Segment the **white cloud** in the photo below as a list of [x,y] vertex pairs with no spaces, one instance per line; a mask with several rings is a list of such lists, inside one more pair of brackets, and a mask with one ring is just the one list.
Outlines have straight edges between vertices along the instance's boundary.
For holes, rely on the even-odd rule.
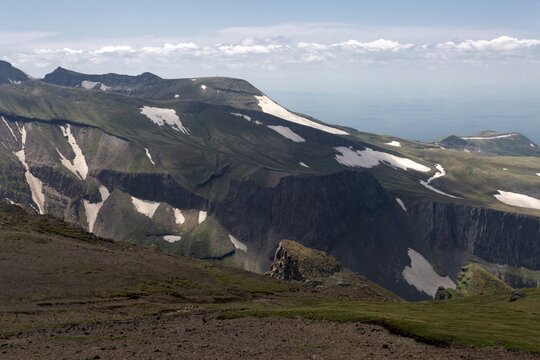
[[176,51],[197,50],[198,46],[192,42],[187,43],[179,43],[175,45],[174,44],[166,43],[162,46],[147,46],[140,48],[140,52],[146,53],[163,54],[168,54]]
[[97,55],[105,54],[118,53],[135,52],[135,51],[131,46],[127,45],[119,45],[115,46],[104,46],[98,49],[91,52],[92,54]]
[[[311,66],[333,70],[367,67],[375,65],[389,67],[393,64],[421,66],[426,69],[446,64],[458,64],[466,66],[483,66],[487,64],[518,62],[538,63],[540,56],[540,39],[505,35],[493,36],[493,31],[470,29],[470,37],[466,36],[466,29],[420,28],[372,28],[333,23],[291,23],[272,26],[228,28],[187,38],[157,38],[153,37],[100,40],[75,41],[60,43],[55,33],[37,32],[16,33],[19,39],[36,39],[32,42],[1,46],[9,38],[10,32],[0,32],[0,48],[4,57],[23,69],[39,76],[44,75],[44,69],[62,66],[90,72],[111,71],[133,74],[151,70],[163,74],[182,73],[180,69],[196,69],[207,74],[229,73],[241,73],[242,69],[276,71],[287,69],[296,71],[306,64],[305,72]],[[468,40],[444,40],[455,38],[454,34]]]
[[450,41],[443,43],[436,44],[436,48],[443,49],[452,49],[466,51],[508,51],[524,49],[529,49],[540,45],[540,40],[534,39],[520,39],[508,36],[502,36],[489,40],[467,40],[459,42]]
[[402,49],[407,49],[415,46],[412,44],[401,44],[398,42],[389,40],[381,39],[369,42],[362,42],[352,39],[347,41],[338,43],[331,44],[330,47],[338,47],[348,49],[354,49],[370,51],[398,51]]

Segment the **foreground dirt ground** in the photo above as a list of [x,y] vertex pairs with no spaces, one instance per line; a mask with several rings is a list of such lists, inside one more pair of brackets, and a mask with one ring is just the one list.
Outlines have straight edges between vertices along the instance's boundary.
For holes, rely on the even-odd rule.
[[304,319],[246,318],[227,320],[217,319],[215,314],[184,315],[180,314],[126,321],[101,322],[81,325],[75,324],[61,328],[23,331],[0,339],[0,359],[240,359],[527,359],[540,359],[538,355],[499,348],[440,347],[417,342],[412,339],[391,334],[382,327],[364,324],[313,321]]

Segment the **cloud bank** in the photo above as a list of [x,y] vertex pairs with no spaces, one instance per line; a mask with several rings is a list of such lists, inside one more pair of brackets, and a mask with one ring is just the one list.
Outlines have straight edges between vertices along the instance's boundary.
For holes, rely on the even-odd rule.
[[[154,38],[130,39],[118,39],[62,42],[60,34],[44,32],[24,32],[16,33],[0,32],[0,50],[3,54],[3,59],[40,77],[58,65],[75,69],[100,71],[106,69],[128,73],[176,68],[201,69],[202,73],[215,72],[239,71],[243,69],[272,71],[296,69],[301,66],[316,66],[332,69],[356,67],[376,64],[385,66],[411,64],[429,67],[435,65],[476,64],[482,66],[495,63],[522,62],[536,64],[540,58],[540,39],[503,35],[486,36],[495,33],[477,30],[470,32],[476,36],[465,37],[466,30],[444,29],[403,29],[395,28],[362,30],[345,24],[280,24],[264,27],[242,27],[222,29],[209,34],[187,38],[158,39]],[[464,35],[462,40],[443,38],[454,34]]]

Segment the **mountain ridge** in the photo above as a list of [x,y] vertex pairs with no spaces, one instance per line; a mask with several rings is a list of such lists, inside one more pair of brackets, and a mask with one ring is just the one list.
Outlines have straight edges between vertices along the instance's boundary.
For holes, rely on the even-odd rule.
[[[413,263],[410,247],[435,269],[440,265],[452,276],[467,254],[481,256],[495,262],[501,254],[484,249],[485,236],[499,225],[495,222],[503,213],[508,231],[519,234],[524,224],[533,238],[540,233],[539,221],[540,209],[518,206],[500,201],[496,193],[513,194],[539,198],[535,162],[532,157],[481,157],[461,151],[440,149],[436,145],[351,130],[313,120],[282,108],[260,92],[256,94],[231,92],[221,97],[216,84],[205,78],[181,80],[192,99],[170,97],[175,87],[160,89],[147,85],[169,81],[149,75],[124,78],[136,82],[139,90],[133,91],[119,83],[118,92],[101,78],[60,69],[57,73],[76,88],[34,80],[19,85],[7,84],[0,86],[0,165],[3,170],[0,189],[3,200],[20,204],[30,211],[34,208],[80,225],[101,236],[148,245],[156,245],[169,251],[217,261],[261,272],[265,272],[280,239],[287,238],[331,254],[346,266],[408,299],[425,299],[427,293],[419,283],[408,283],[402,276],[402,270]],[[503,247],[518,249],[512,258],[512,265],[537,266],[529,261],[524,250],[519,237],[497,238]],[[457,230],[478,223],[470,214],[483,214],[483,208],[497,213],[482,217],[486,233]],[[456,238],[432,242],[427,239],[440,237],[447,229]],[[96,83],[89,89],[82,87],[82,80]],[[145,95],[168,97],[164,100],[141,97]],[[443,260],[449,254],[455,257],[451,264]],[[426,213],[433,221],[427,223],[421,219]],[[477,171],[490,177],[471,176]],[[242,80],[233,86],[249,86]]]

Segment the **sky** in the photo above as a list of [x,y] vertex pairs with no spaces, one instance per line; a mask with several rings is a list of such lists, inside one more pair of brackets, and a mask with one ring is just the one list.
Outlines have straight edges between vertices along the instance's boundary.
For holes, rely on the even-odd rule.
[[0,57],[35,77],[42,77],[59,66],[84,73],[121,73],[134,75],[149,71],[165,78],[224,76],[244,78],[283,106],[311,115],[327,122],[350,126],[362,131],[380,133],[419,140],[429,140],[445,134],[468,134],[484,129],[521,132],[540,144],[540,0],[410,1],[302,1],[231,1],[139,1],[135,0],[53,1],[2,0],[2,14],[0,24]]

